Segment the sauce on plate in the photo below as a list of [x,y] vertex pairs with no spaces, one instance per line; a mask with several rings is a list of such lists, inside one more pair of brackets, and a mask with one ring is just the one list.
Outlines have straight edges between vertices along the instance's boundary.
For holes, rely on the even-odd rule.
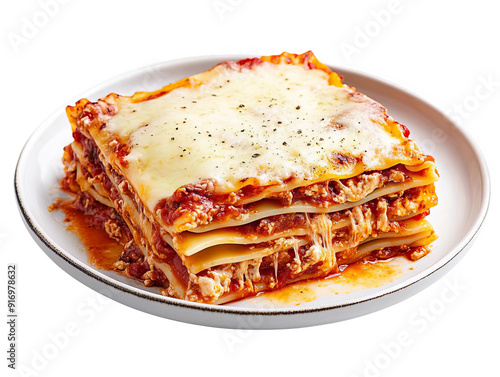
[[[345,294],[365,289],[376,288],[393,281],[401,274],[402,270],[398,264],[392,262],[398,258],[388,259],[389,260],[371,261],[361,261],[345,266],[341,266],[342,272],[325,278],[313,279],[289,285],[274,291],[261,293],[257,296],[264,297],[272,302],[282,305],[299,305],[316,300],[322,294]],[[88,263],[99,269],[113,270],[113,265],[118,259],[123,249],[120,243],[110,238],[104,230],[92,226],[92,217],[84,214],[71,206],[71,202],[59,201],[52,206],[51,210],[57,209],[62,210],[65,215],[65,221],[67,229],[77,235],[83,245],[88,257]]]

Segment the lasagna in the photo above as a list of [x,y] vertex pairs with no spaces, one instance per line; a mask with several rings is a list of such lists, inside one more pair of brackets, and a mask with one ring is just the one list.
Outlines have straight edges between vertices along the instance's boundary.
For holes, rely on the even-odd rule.
[[321,62],[310,51],[300,55],[285,53],[278,55],[223,62],[204,72],[183,79],[152,92],[138,92],[131,96],[121,96],[113,93],[95,102],[84,99],[66,108],[74,139],[64,150],[65,176],[61,183],[63,189],[75,193],[74,207],[93,218],[93,223],[122,245],[123,251],[113,268],[150,286],[159,286],[165,296],[198,302],[220,304],[276,289],[295,282],[339,273],[345,265],[365,259],[384,259],[403,254],[414,261],[429,253],[429,245],[436,237],[432,227],[425,219],[437,201],[434,184],[438,177],[433,157],[424,154],[410,138],[408,129],[393,119],[382,105],[343,83],[340,76]]

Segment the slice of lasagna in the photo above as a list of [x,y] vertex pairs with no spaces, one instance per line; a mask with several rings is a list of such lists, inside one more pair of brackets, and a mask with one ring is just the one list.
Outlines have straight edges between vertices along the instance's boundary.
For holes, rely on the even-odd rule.
[[77,193],[74,206],[95,219],[94,223],[123,245],[123,253],[114,266],[129,276],[142,279],[147,286],[160,286],[165,295],[187,300],[219,304],[278,288],[296,281],[327,276],[339,272],[344,265],[367,258],[389,258],[402,253],[415,261],[429,252],[428,246],[435,238],[433,229],[425,219],[437,201],[434,184],[438,177],[433,158],[423,154],[409,137],[408,129],[390,117],[380,104],[342,83],[342,78],[308,52],[302,55],[288,54],[223,62],[207,71],[184,79],[153,92],[140,92],[128,97],[112,94],[94,103],[83,99],[67,110],[75,140],[65,148],[63,188]]

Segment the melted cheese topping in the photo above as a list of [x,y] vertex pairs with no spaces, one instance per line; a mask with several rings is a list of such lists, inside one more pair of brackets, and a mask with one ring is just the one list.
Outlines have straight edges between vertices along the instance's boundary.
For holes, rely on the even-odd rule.
[[[124,158],[130,163],[124,170],[127,177],[148,207],[152,210],[159,200],[170,196],[180,187],[207,179],[213,181],[217,192],[232,192],[248,184],[261,185],[279,185],[291,177],[305,185],[319,180],[356,175],[362,170],[381,169],[399,162],[417,164],[413,144],[403,140],[397,128],[389,130],[379,104],[357,93],[346,87],[338,87],[328,84],[328,75],[320,70],[308,70],[300,66],[264,62],[249,69],[237,69],[230,65],[220,65],[211,70],[210,79],[200,85],[178,88],[157,98],[135,103],[123,97],[118,98],[118,113],[107,122],[106,128],[111,134],[128,143],[131,152]],[[340,153],[356,157],[360,163],[340,164],[332,162],[332,153]]]

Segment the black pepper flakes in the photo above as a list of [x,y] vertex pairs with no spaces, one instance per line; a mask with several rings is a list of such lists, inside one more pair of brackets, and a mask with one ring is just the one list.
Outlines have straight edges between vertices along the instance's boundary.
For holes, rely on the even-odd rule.
[[260,156],[260,154],[258,153],[256,153],[252,155],[252,158],[256,158]]
[[300,110],[301,107],[298,105],[298,107],[297,105],[295,109],[297,110]]

